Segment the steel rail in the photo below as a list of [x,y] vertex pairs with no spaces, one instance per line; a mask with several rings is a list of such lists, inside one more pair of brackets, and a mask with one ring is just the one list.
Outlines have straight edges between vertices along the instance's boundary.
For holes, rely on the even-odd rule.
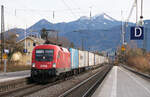
[[[108,68],[108,67],[103,68],[104,69],[96,73],[97,73],[88,78],[89,78],[83,81],[72,88],[68,90],[65,93],[61,94],[59,97],[66,97],[68,95],[71,94],[71,92],[75,91],[76,89],[79,89],[79,87],[85,84],[98,75],[101,74],[103,76],[100,79],[98,79],[98,81],[96,81],[97,84],[101,80],[102,81],[102,78],[104,78],[104,75],[106,75],[109,72],[110,69],[110,67]],[[83,94],[83,96],[82,97],[86,97],[87,94],[89,94],[89,93],[94,86],[94,85],[97,85],[95,84],[93,85],[93,86],[92,85],[90,89],[89,88],[87,92]],[[106,70],[106,72],[102,72]],[[102,74],[101,73],[102,73]]]

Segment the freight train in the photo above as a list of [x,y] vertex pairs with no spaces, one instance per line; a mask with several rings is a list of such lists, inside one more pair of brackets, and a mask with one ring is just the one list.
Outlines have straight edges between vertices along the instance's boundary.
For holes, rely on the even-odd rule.
[[45,45],[40,45],[35,47],[32,52],[32,63],[31,74],[31,78],[35,81],[45,81],[49,79],[50,78],[62,75],[64,75],[78,73],[85,70],[85,69],[95,67],[93,66],[98,66],[103,63],[108,62],[108,60],[106,57],[95,54],[91,52],[78,50],[73,48],[69,48],[69,49],[55,45],[47,44],[43,44]]

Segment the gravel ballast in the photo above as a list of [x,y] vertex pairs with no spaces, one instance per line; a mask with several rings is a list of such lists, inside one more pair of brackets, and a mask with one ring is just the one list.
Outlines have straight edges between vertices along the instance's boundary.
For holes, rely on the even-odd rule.
[[91,70],[85,73],[75,76],[74,76],[70,79],[55,85],[49,87],[37,92],[32,94],[28,96],[25,97],[57,97],[61,94],[68,90],[69,89],[73,87],[79,83],[83,81],[99,71],[101,69],[105,67],[103,66],[99,68],[94,70]]

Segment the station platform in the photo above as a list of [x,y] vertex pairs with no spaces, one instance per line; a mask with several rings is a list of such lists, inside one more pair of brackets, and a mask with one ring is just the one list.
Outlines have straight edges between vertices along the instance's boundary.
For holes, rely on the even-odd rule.
[[23,78],[30,77],[30,70],[27,70],[25,71],[12,72],[6,73],[0,73],[0,83],[3,82],[13,80],[19,79]]
[[102,83],[97,89],[93,95],[91,96],[94,97],[150,97],[150,81],[147,80],[127,70],[122,67],[116,66],[115,65],[106,77]]

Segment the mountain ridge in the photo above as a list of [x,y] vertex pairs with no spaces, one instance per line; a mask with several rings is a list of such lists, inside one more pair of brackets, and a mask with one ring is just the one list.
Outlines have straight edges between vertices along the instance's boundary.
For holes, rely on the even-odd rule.
[[[120,39],[121,41],[121,26],[122,22],[115,19],[105,13],[102,13],[102,14],[91,17],[91,19],[87,17],[84,16],[74,21],[69,22],[65,23],[66,22],[58,23],[54,24],[50,22],[45,19],[42,19],[27,29],[27,33],[30,34],[40,34],[41,29],[43,28],[50,29],[54,29],[59,31],[59,36],[63,36],[67,38],[72,42],[74,42],[74,43],[77,48],[81,47],[81,44],[82,38],[86,37],[85,39],[86,41],[84,47],[86,50],[90,50],[88,49],[91,48],[91,50],[100,50],[98,51],[109,49],[111,48],[114,49],[121,45]],[[129,38],[130,32],[129,28],[130,26],[134,26],[135,24],[129,22],[129,25],[127,33],[126,38]],[[147,20],[147,21],[150,25],[150,21]],[[84,33],[84,35],[83,35],[80,33]],[[21,35],[22,37],[22,32]],[[17,33],[19,33],[18,31]]]

